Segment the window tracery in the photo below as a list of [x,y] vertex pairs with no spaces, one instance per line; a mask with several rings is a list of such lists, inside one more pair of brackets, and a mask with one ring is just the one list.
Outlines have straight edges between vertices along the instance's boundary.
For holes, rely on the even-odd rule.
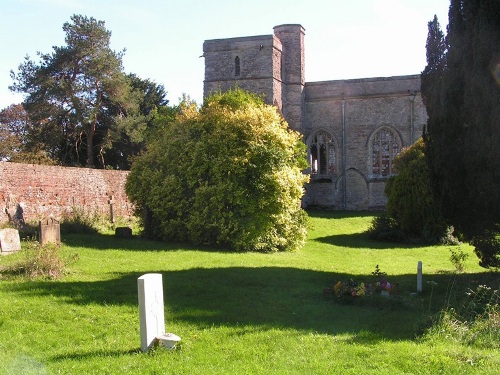
[[383,128],[376,132],[372,139],[372,173],[376,176],[388,176],[394,173],[393,168],[393,163],[395,156],[401,151],[401,147],[398,141],[399,137],[391,130],[387,128]]
[[332,136],[324,131],[318,131],[312,138],[309,148],[309,155],[311,170],[311,175],[314,177],[322,177],[331,176],[336,173],[336,148]]

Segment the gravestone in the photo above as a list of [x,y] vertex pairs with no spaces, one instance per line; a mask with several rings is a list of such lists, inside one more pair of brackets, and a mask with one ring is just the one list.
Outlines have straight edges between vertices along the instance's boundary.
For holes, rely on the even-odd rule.
[[417,292],[420,293],[422,292],[422,262],[420,261],[418,261],[417,270]]
[[39,221],[40,244],[44,245],[48,243],[53,243],[60,244],[60,222],[52,217],[50,217]]
[[162,275],[155,273],[145,274],[138,278],[138,292],[139,302],[140,324],[141,348],[143,352],[147,352],[150,347],[156,344],[157,340],[157,336],[164,335],[165,331],[164,311],[163,292]]
[[120,237],[127,238],[131,238],[132,236],[132,229],[129,227],[117,227],[115,230],[115,236]]
[[109,206],[110,214],[110,219],[111,223],[115,223],[114,209],[114,199],[113,195],[110,195],[109,198],[108,202]]
[[19,231],[13,228],[5,228],[0,230],[0,246],[1,254],[4,255],[10,254],[21,250],[21,246],[20,242]]

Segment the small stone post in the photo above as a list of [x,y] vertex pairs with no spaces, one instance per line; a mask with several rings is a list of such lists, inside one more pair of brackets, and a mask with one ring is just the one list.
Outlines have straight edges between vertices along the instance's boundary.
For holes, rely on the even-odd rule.
[[418,261],[417,272],[417,292],[420,293],[422,292],[422,261]]
[[115,223],[114,211],[113,208],[114,203],[114,199],[113,195],[110,195],[109,198],[108,202],[110,211],[110,219],[111,223]]
[[156,337],[165,334],[164,308],[162,275],[155,273],[145,274],[138,278],[138,290],[140,317],[140,326],[141,346],[142,352],[147,352],[150,347],[155,344]]

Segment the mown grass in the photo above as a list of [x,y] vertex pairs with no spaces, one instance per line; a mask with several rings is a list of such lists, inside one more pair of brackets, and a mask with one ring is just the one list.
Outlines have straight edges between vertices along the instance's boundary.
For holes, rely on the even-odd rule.
[[[95,234],[63,235],[63,255],[68,258],[78,253],[78,260],[69,266],[68,273],[59,280],[30,280],[17,276],[0,278],[0,373],[95,374],[369,374],[496,374],[500,363],[498,348],[468,345],[423,335],[438,311],[462,300],[467,289],[486,283],[498,289],[498,276],[479,267],[470,247],[462,244],[461,250],[469,254],[464,273],[455,274],[448,246],[402,246],[372,242],[362,233],[369,227],[372,215],[320,211],[311,213],[308,243],[300,252],[269,254],[223,252],[212,249]],[[153,350],[146,354],[140,351],[139,320],[137,301],[137,278],[147,272],[162,272],[164,285],[166,328],[183,339],[176,351]],[[332,286],[338,280],[354,279],[367,282],[374,280],[373,272],[377,263],[392,282],[399,283],[399,296],[389,299],[377,298],[339,299],[323,295],[322,290]],[[424,275],[424,292],[415,297],[417,263],[423,261]],[[16,256],[0,257],[0,265],[14,262]]]

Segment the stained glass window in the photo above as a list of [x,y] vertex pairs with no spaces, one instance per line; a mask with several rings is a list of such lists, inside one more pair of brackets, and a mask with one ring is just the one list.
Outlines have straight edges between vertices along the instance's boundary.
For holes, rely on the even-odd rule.
[[393,174],[393,161],[395,157],[400,151],[400,147],[397,135],[389,129],[385,128],[380,130],[374,135],[372,143],[372,171],[373,175],[386,176]]

